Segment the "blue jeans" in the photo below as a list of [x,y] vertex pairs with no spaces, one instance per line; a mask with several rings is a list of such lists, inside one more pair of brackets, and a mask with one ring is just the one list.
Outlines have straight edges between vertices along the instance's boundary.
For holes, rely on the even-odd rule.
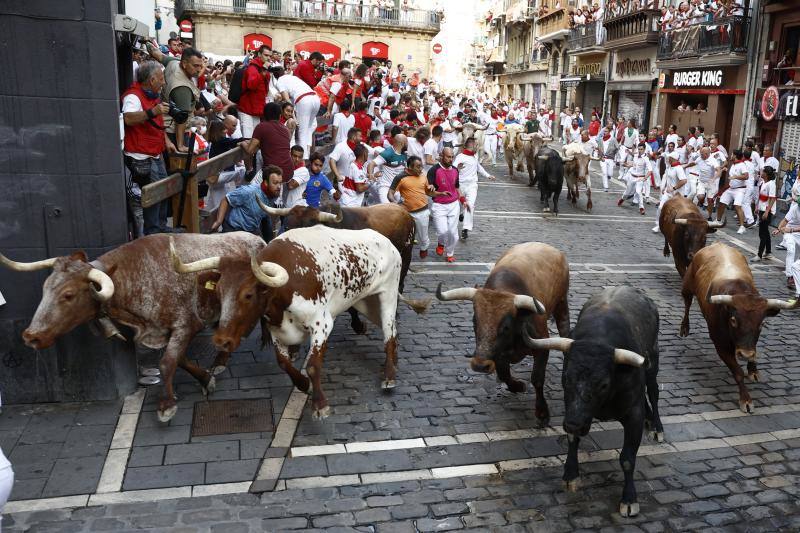
[[[167,220],[168,208],[167,199],[152,206],[143,209],[144,229],[144,234],[147,235],[164,232],[167,226]],[[163,157],[159,156],[158,158],[151,158],[151,169],[150,182],[152,183],[165,178],[167,174],[164,162]]]

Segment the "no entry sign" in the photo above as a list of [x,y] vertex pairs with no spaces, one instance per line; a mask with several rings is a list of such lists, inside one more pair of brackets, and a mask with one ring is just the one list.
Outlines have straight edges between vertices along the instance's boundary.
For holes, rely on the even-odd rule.
[[435,43],[432,48],[433,52],[437,54],[439,54],[442,52],[443,48],[441,44],[439,43]]
[[193,29],[193,25],[192,21],[188,20],[183,20],[179,22],[179,27],[182,32],[192,33]]

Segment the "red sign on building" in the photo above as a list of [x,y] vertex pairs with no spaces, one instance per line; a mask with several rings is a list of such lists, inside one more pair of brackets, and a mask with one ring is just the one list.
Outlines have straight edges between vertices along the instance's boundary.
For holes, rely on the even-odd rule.
[[432,48],[433,52],[437,54],[440,54],[443,50],[443,48],[441,44],[439,43],[435,43]]
[[389,48],[387,44],[380,42],[370,41],[364,43],[362,46],[362,58],[367,59],[389,59],[388,50]]
[[325,59],[326,64],[331,66],[342,57],[341,48],[334,44],[323,41],[305,41],[295,44],[294,47],[295,51],[299,53],[303,58],[307,58],[312,52],[320,52]]
[[272,48],[272,38],[267,35],[259,33],[251,33],[243,36],[243,48],[246,53],[252,50],[257,50],[261,45],[266,45]]
[[182,32],[191,33],[193,32],[193,25],[192,21],[184,19],[179,22],[179,27]]

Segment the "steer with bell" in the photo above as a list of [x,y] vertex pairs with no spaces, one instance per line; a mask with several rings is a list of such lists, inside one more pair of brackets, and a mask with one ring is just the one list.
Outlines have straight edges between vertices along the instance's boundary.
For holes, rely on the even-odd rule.
[[764,319],[775,316],[782,310],[798,309],[798,305],[778,299],[767,299],[761,296],[755,285],[752,273],[745,257],[735,249],[719,242],[697,251],[683,278],[682,294],[685,305],[685,311],[679,334],[686,337],[689,333],[689,311],[695,296],[707,323],[709,334],[719,356],[732,373],[739,389],[741,410],[746,413],[753,413],[753,402],[744,383],[744,374],[737,359],[747,363],[748,377],[757,382],[759,378],[756,362],[756,347]]
[[[322,364],[335,318],[352,306],[383,330],[386,358],[382,388],[389,389],[396,387],[397,351],[396,310],[398,298],[412,306],[416,312],[424,312],[425,305],[414,306],[397,293],[401,267],[400,255],[390,241],[373,230],[343,230],[316,226],[287,231],[274,239],[258,253],[245,260],[237,257],[215,256],[185,264],[177,253],[171,254],[175,271],[187,273],[206,271],[214,278],[216,294],[221,303],[219,325],[213,338],[214,343],[220,350],[233,351],[263,316],[273,341],[279,366],[285,371],[299,390],[311,394],[314,418],[325,418],[331,411],[321,386]],[[298,346],[310,337],[309,359],[306,378],[292,363],[288,348]]]
[[530,349],[525,343],[523,335],[526,326],[530,325],[538,338],[548,338],[548,317],[554,316],[559,332],[567,336],[569,329],[569,310],[567,297],[569,285],[569,268],[565,254],[544,243],[530,242],[514,246],[504,253],[494,266],[483,288],[460,288],[442,292],[440,283],[437,289],[437,298],[442,301],[467,300],[473,302],[476,348],[469,364],[475,372],[491,373],[496,371],[499,379],[506,383],[511,392],[523,392],[526,388],[524,383],[511,375],[511,365],[519,362],[528,355],[534,355],[534,364],[531,378],[536,394],[535,415],[544,425],[549,419],[549,410],[543,392],[546,368],[549,354],[547,349]]
[[[167,235],[149,235],[125,244],[89,262],[84,252],[30,263],[19,263],[0,256],[0,264],[17,271],[29,271],[50,268],[54,269],[44,283],[42,299],[30,325],[23,333],[25,343],[36,350],[52,346],[56,339],[80,325],[94,320],[107,335],[125,339],[113,323],[117,323],[133,328],[135,342],[150,349],[165,349],[159,364],[164,386],[157,413],[160,422],[169,421],[177,411],[173,382],[176,365],[190,373],[201,385],[206,393],[213,392],[215,385],[214,375],[224,372],[231,350],[220,350],[209,373],[187,358],[186,350],[194,336],[206,327],[215,324],[219,317],[220,303],[214,291],[209,289],[207,276],[181,276],[172,270],[170,262],[170,241]],[[197,260],[213,252],[244,259],[266,246],[261,238],[245,232],[212,235],[184,234],[174,236],[174,247],[189,260]]]
[[662,208],[659,220],[659,226],[665,240],[663,252],[665,257],[669,257],[671,248],[676,268],[681,277],[683,277],[689,264],[699,250],[706,246],[706,234],[713,233],[725,226],[725,221],[719,222],[706,220],[694,203],[681,195],[676,195],[667,201]]
[[640,511],[633,479],[637,455],[646,421],[654,433],[656,440],[663,440],[663,428],[658,411],[658,343],[659,315],[655,303],[641,291],[626,285],[607,289],[593,296],[585,303],[569,338],[534,338],[527,334],[525,338],[530,347],[539,350],[557,349],[564,353],[562,381],[564,392],[565,412],[563,426],[570,442],[563,477],[567,489],[574,491],[578,487],[579,473],[577,452],[580,438],[588,435],[593,419],[619,421],[624,429],[624,442],[619,459],[624,475],[624,485],[619,513],[624,517],[636,516]]

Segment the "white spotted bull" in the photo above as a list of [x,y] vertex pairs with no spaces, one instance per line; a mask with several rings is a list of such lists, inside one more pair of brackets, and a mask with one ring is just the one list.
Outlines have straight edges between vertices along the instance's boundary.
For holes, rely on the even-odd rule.
[[[213,341],[220,350],[232,351],[263,315],[274,343],[278,364],[290,377],[296,388],[312,395],[313,415],[317,418],[325,418],[331,412],[321,386],[322,364],[335,318],[352,306],[383,330],[386,357],[382,387],[387,390],[396,387],[397,348],[396,309],[398,298],[409,304],[418,312],[423,312],[428,304],[413,304],[398,294],[401,265],[400,253],[388,239],[371,229],[346,230],[316,226],[291,230],[274,239],[258,253],[245,260],[238,257],[214,256],[185,265],[179,256],[173,254],[174,269],[187,273],[210,270],[216,284],[216,293],[221,303],[220,319]],[[298,346],[310,336],[310,347],[307,377],[294,367],[289,356],[289,348]]]
[[[133,328],[135,343],[153,349],[166,349],[159,362],[164,385],[157,414],[162,423],[170,420],[177,411],[173,382],[176,366],[180,366],[198,380],[206,393],[213,392],[215,385],[214,375],[224,370],[230,355],[230,350],[219,351],[210,373],[187,358],[186,350],[195,335],[218,320],[220,308],[215,291],[206,289],[207,275],[182,276],[174,272],[170,264],[170,241],[167,235],[150,235],[125,244],[89,262],[84,252],[28,263],[11,261],[0,254],[0,264],[17,271],[30,271],[50,268],[54,269],[43,285],[43,296],[30,325],[23,333],[24,343],[37,350],[49,347],[59,338],[81,324],[96,320],[108,336],[123,337],[113,323],[118,323]],[[183,234],[174,236],[175,249],[189,260],[196,260],[213,253],[222,253],[232,257],[246,258],[266,245],[261,238],[244,232],[214,235]]]

